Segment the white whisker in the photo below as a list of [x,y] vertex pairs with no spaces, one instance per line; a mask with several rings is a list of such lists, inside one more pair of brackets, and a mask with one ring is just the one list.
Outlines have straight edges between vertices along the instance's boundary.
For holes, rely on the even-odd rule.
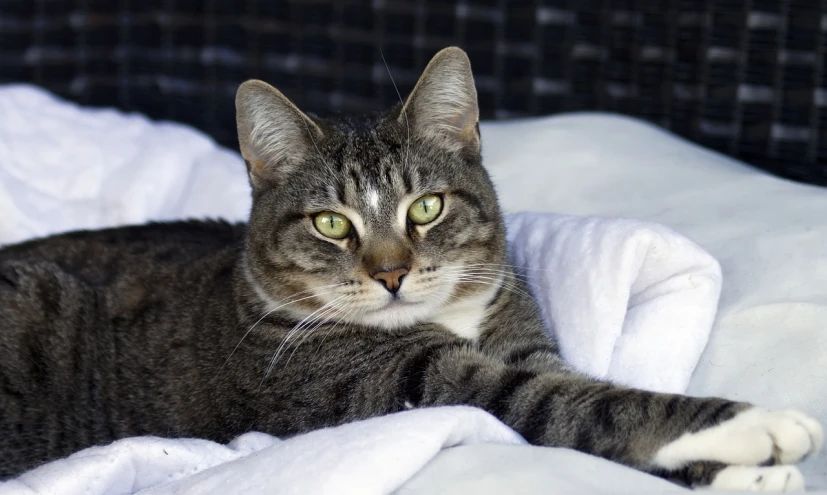
[[315,317],[301,328],[295,328],[295,340],[301,339],[298,344],[294,345],[294,354],[296,349],[314,330],[327,323],[342,309],[333,305]]
[[[306,330],[303,337],[301,339],[294,347],[293,351],[286,361],[284,366],[286,367],[299,347],[320,327],[330,322],[330,320],[336,316],[337,312],[340,314],[344,309],[350,305],[350,302],[339,308],[333,308],[332,311],[328,312],[327,316],[313,327]],[[334,324],[333,329],[342,322],[341,318]]]
[[472,276],[460,276],[455,279],[456,280],[464,282],[485,284],[493,286],[499,286],[512,293],[526,298],[530,300],[534,300],[532,295],[524,291],[520,288],[512,284],[507,283],[496,277],[490,276],[474,275]]
[[[237,350],[243,341],[256,326],[268,316],[274,312],[280,309],[295,303],[316,297],[317,296],[327,294],[334,291],[330,290],[321,293],[317,293],[319,289],[331,289],[339,286],[346,285],[346,283],[340,283],[338,284],[333,284],[310,289],[304,290],[290,296],[284,300],[278,302],[282,303],[268,311],[257,320],[245,333],[233,349],[228,357],[219,369],[216,374],[220,373]],[[291,299],[309,292],[314,292],[315,290],[316,293],[298,299],[290,300]]]
[[308,315],[290,329],[280,343],[268,367],[267,373],[269,373],[280,354],[288,345],[291,339],[296,335],[301,333],[307,325],[311,325],[330,312],[337,301],[342,299],[346,296],[341,296],[323,305],[312,313]]
[[347,322],[351,315],[355,313],[358,308],[357,306],[351,304],[352,307],[348,310],[346,314],[338,320],[334,326],[327,330],[327,331],[321,340],[314,354],[314,359],[321,349],[327,337],[337,328],[339,324]]
[[[479,263],[475,264],[462,265],[468,267],[495,267],[514,268],[523,270],[527,270],[547,272],[552,271],[547,268],[542,268],[510,264]],[[454,268],[453,266],[449,268]]]
[[403,100],[386,61],[382,51],[380,47],[380,55],[388,73],[389,77],[396,92],[398,96],[401,106],[400,110],[405,118],[407,134],[406,156],[405,161],[406,166],[409,162],[411,136],[410,131],[410,127],[406,109],[405,104]]
[[287,342],[295,332],[299,329],[309,320],[313,319],[317,314],[326,310],[340,300],[347,296],[340,296],[335,299],[325,304],[312,313],[307,316],[289,331],[275,352],[268,366],[262,381],[262,386],[270,374],[274,365]]
[[[531,280],[530,280],[510,271],[506,271],[497,269],[485,268],[479,268],[467,269],[463,267],[449,267],[444,272],[453,275],[459,274],[462,275],[487,275],[496,276],[500,275],[506,278],[515,278],[536,289],[537,285]],[[469,267],[474,265],[465,265]]]

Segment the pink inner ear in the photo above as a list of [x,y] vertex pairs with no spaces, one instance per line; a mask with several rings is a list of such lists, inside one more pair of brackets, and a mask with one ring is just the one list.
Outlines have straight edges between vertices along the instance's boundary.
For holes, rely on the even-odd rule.
[[462,132],[464,128],[468,125],[468,119],[464,112],[456,115],[452,118],[449,121],[452,126]]
[[260,161],[259,156],[255,153],[252,145],[240,139],[240,152],[243,158],[253,166],[255,161]]
[[478,138],[477,125],[478,119],[476,110],[474,109],[457,114],[451,119],[450,124],[458,131],[456,136],[460,141],[470,142]]
[[452,123],[462,132],[468,127],[472,127],[476,124],[477,120],[477,112],[474,110],[470,110],[459,114],[455,116]]
[[264,160],[256,159],[247,161],[250,163],[251,171],[258,175],[263,175],[265,171],[266,166]]

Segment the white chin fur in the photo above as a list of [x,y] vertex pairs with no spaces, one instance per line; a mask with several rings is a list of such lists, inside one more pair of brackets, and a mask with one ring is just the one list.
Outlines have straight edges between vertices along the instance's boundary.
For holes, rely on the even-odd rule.
[[423,321],[427,321],[438,309],[433,303],[419,303],[403,306],[390,307],[367,313],[358,317],[358,323],[368,326],[386,329],[394,329],[412,325]]

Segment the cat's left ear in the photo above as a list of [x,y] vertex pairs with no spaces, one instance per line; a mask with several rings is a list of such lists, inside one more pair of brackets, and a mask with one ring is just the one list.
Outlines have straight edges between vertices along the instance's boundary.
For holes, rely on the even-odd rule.
[[469,58],[463,50],[457,47],[449,47],[438,52],[429,63],[401,110],[398,120],[401,125],[409,125],[418,136],[453,151],[469,149],[476,153],[480,151],[479,114],[476,90]]

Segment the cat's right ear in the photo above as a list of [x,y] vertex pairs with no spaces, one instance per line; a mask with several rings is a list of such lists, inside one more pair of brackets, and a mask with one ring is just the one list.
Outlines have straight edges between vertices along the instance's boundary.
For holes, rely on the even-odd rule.
[[314,140],[324,136],[318,125],[302,112],[283,94],[265,82],[257,80],[250,80],[243,83],[239,88],[236,95],[236,112],[237,128],[241,154],[246,161],[252,187],[262,187],[282,181],[293,170],[299,165],[314,148]]
[[448,47],[438,52],[429,63],[406,101],[402,107],[398,119],[399,123],[411,127],[418,136],[451,150],[469,149],[476,153],[480,152],[479,115],[477,95],[469,58],[463,50],[457,47]]

